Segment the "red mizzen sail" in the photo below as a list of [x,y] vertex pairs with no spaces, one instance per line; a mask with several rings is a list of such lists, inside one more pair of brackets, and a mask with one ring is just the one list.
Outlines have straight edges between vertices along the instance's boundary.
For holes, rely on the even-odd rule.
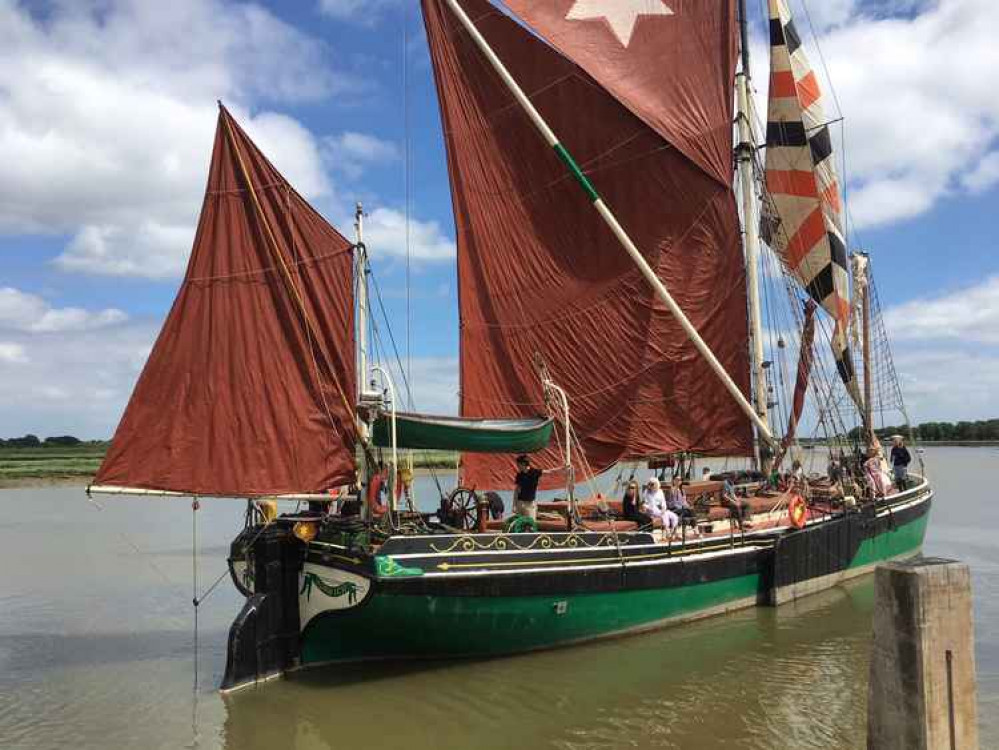
[[219,118],[204,205],[185,279],[132,395],[95,483],[123,487],[176,491],[193,494],[241,497],[323,491],[353,478],[355,426],[352,404],[355,392],[352,245],[304,201],[222,107]]
[[803,413],[805,400],[811,374],[813,359],[813,347],[815,328],[815,313],[818,305],[810,298],[805,304],[804,313],[804,321],[800,343],[798,367],[791,411],[785,436],[782,440],[780,449],[774,463],[774,467],[779,467],[783,458],[795,439],[798,424]]
[[[572,421],[589,467],[597,472],[623,458],[684,449],[711,455],[752,453],[751,425],[644,279],[557,157],[532,126],[443,0],[422,0],[442,114],[457,231],[461,326],[461,415],[484,418],[545,413],[543,390],[536,366],[537,359],[568,393]],[[663,54],[655,39],[633,35],[631,53],[665,55],[659,74],[666,78],[674,69],[705,66],[704,91],[684,137],[659,131],[608,91],[588,73],[484,0],[461,0],[464,9],[592,182],[744,393],[749,385],[745,279],[737,212],[729,180],[731,170],[711,156],[717,129],[730,145],[731,83],[734,72],[734,23],[714,23],[714,39],[689,58],[684,47]],[[464,482],[479,488],[509,486],[514,468],[509,457],[467,454]],[[551,446],[537,462],[550,468],[561,464],[558,446]],[[699,11],[691,11],[682,21],[696,26]],[[564,481],[560,475],[548,475],[549,487]],[[609,33],[604,45],[619,44]],[[598,66],[597,47],[589,67]],[[682,120],[682,105],[672,114]]]

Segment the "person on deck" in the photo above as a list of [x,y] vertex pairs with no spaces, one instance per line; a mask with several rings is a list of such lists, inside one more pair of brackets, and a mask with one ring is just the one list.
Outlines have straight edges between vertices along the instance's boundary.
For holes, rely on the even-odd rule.
[[639,486],[637,482],[632,479],[627,486],[622,501],[623,520],[635,522],[640,529],[651,528],[652,524],[652,517],[640,509]]
[[515,484],[513,499],[513,508],[514,514],[527,517],[536,520],[537,516],[536,495],[541,476],[546,472],[540,469],[531,467],[530,457],[525,454],[517,456],[516,463],[518,470],[514,480]]
[[736,520],[741,530],[752,528],[752,524],[748,521],[751,514],[751,509],[748,501],[738,497],[736,490],[730,479],[726,477],[723,484],[722,497],[722,502],[723,506],[729,509],[730,517]]
[[895,484],[899,491],[905,491],[907,488],[907,468],[911,461],[911,455],[905,446],[902,436],[896,435],[893,439],[893,445],[890,455],[893,471]]
[[664,530],[672,534],[678,526],[679,518],[667,508],[667,502],[659,481],[656,477],[651,477],[641,495],[641,511],[653,518],[660,518]]
[[874,497],[884,497],[887,493],[890,484],[882,468],[883,459],[879,447],[871,446],[867,452],[868,457],[864,464],[864,468],[866,476]]
[[696,516],[685,495],[682,488],[682,481],[680,477],[674,477],[666,499],[666,505],[668,510],[676,515],[682,524],[690,526],[696,531]]

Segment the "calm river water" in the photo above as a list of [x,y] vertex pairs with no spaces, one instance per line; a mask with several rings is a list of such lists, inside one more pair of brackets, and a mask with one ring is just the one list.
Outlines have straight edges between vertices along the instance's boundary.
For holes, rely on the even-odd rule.
[[[17,750],[60,748],[192,748],[332,750],[342,748],[565,748],[811,748],[852,750],[865,746],[866,689],[873,595],[870,578],[779,610],[760,609],[601,644],[491,661],[335,668],[276,682],[223,699],[216,691],[223,670],[228,627],[242,601],[226,578],[200,608],[196,690],[192,595],[192,514],[188,501],[101,499],[102,510],[88,503],[79,488],[0,490],[0,749]],[[925,553],[968,561],[974,575],[982,748],[999,747],[999,502],[992,482],[999,467],[999,448],[942,448],[926,450],[928,472],[938,488]],[[241,524],[242,503],[205,500],[198,515],[199,573],[202,591],[224,570],[228,541]]]

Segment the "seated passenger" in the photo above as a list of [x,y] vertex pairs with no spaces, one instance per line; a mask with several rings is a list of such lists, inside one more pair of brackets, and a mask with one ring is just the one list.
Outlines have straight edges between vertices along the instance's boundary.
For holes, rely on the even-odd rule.
[[675,514],[683,524],[691,526],[697,531],[696,520],[696,515],[690,505],[682,489],[682,481],[679,476],[675,476],[672,481],[666,503],[668,510]]
[[659,480],[654,477],[649,479],[645,489],[643,490],[641,500],[641,511],[653,517],[661,520],[663,528],[671,534],[676,530],[680,519],[667,508],[665,496],[660,488]]
[[623,519],[634,522],[638,524],[639,529],[652,528],[652,518],[649,514],[642,512],[639,508],[640,499],[638,491],[639,487],[637,482],[633,480],[627,484],[624,496],[622,500]]

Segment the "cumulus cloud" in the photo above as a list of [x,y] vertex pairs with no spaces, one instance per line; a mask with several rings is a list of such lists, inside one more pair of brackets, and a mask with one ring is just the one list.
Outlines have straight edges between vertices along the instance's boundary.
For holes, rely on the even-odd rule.
[[[411,364],[412,408],[421,412],[446,415],[458,414],[459,364],[457,357],[414,357]],[[397,364],[394,360],[387,364],[402,402],[401,407],[410,408],[404,388],[404,380]]]
[[394,143],[368,134],[348,131],[339,135],[326,137],[323,142],[323,154],[326,161],[332,169],[342,172],[351,179],[359,178],[368,167],[385,165],[397,161],[400,157],[399,147]]
[[36,434],[73,434],[86,439],[110,438],[154,340],[160,324],[149,321],[130,321],[114,327],[95,328],[80,331],[58,330],[45,335],[25,333],[13,336],[12,340],[0,344],[0,381],[5,385],[0,390],[0,437],[10,437],[30,432]]
[[28,359],[23,346],[19,344],[11,342],[0,342],[0,363],[19,364],[27,363]]
[[[999,68],[999,46],[994,43],[994,5],[992,0],[952,0],[936,3],[913,0],[895,0],[885,3],[864,3],[857,0],[836,0],[808,5],[842,112],[837,114],[821,58],[808,32],[807,17],[800,2],[792,3],[797,25],[803,33],[809,58],[824,84],[827,117],[845,116],[850,215],[857,229],[888,224],[924,214],[943,198],[966,191],[981,191],[998,182],[996,156],[985,156],[999,135],[999,103],[987,71]],[[765,44],[754,44],[757,88],[766,89],[765,65],[769,55]]]
[[999,415],[999,390],[994,386],[999,380],[999,353],[992,351],[966,351],[955,349],[909,349],[896,347],[895,363],[909,412],[914,422],[976,420],[991,418]]
[[999,415],[999,390],[994,386],[999,380],[999,276],[994,276],[976,285],[933,297],[915,300],[894,306],[885,311],[884,320],[892,339],[895,364],[910,411],[915,421],[977,419]]
[[[128,317],[122,310],[110,308],[95,312],[75,307],[55,308],[49,305],[42,297],[20,291],[10,287],[1,287],[0,292],[0,330],[45,333],[88,330],[110,326],[124,322]],[[19,350],[23,355],[23,346],[17,345],[18,348],[8,350],[16,354]],[[9,354],[9,358],[13,359],[14,355]]]
[[346,20],[365,25],[374,25],[382,18],[384,14],[394,9],[403,7],[403,3],[408,0],[319,0],[318,6],[321,13],[339,20]]
[[[406,218],[402,211],[386,207],[379,207],[367,214],[365,222],[365,243],[373,257],[384,255],[399,257],[405,257],[407,248],[406,235]],[[409,224],[409,234],[410,256],[414,261],[446,261],[454,258],[456,254],[455,242],[444,233],[439,223],[435,221],[421,221],[411,218]]]
[[999,345],[999,276],[993,276],[979,284],[947,294],[927,299],[917,299],[891,308],[885,312],[885,322],[894,340],[927,342],[954,341]]
[[0,232],[70,234],[73,238],[58,264],[68,270],[160,277],[179,273],[188,254],[203,193],[216,116],[215,98],[225,98],[244,127],[303,194],[315,198],[329,195],[332,187],[320,161],[318,140],[294,119],[266,110],[249,111],[248,103],[298,101],[362,88],[359,81],[326,65],[324,44],[289,26],[258,6],[211,0],[175,0],[169,3],[116,2],[56,4],[43,20],[10,3],[0,3],[0,161]]
[[981,194],[999,182],[999,151],[993,151],[984,157],[972,171],[962,177],[962,185],[973,194]]

